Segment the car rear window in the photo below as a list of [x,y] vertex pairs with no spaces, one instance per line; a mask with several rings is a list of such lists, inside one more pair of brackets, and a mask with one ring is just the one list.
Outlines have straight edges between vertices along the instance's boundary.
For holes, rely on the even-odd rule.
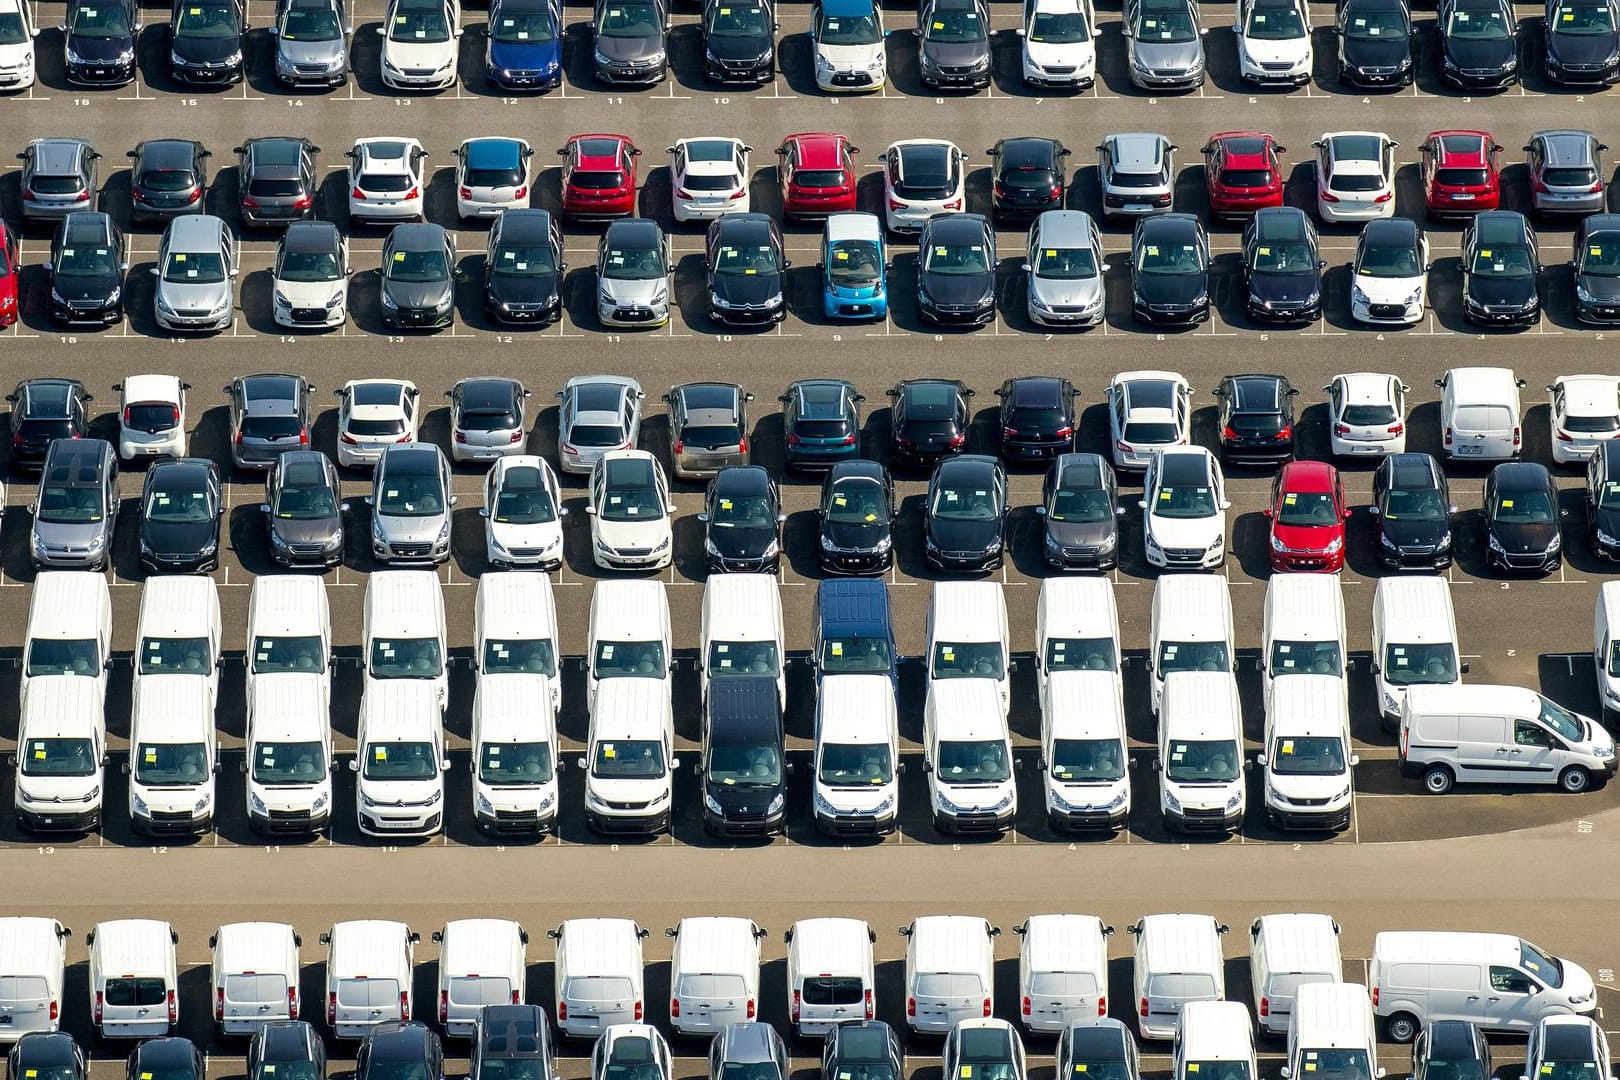
[[1543,180],[1547,185],[1556,187],[1587,186],[1595,184],[1598,180],[1593,169],[1581,167],[1579,168],[1549,168],[1544,171]]
[[1083,972],[1039,972],[1031,975],[1031,994],[1056,997],[1069,997],[1091,995],[1097,992],[1097,983],[1094,974]]
[[1389,405],[1367,404],[1354,404],[1343,407],[1342,418],[1344,423],[1354,426],[1368,426],[1393,423],[1398,419],[1393,408]]
[[68,194],[76,193],[82,190],[82,184],[78,176],[53,176],[36,174],[31,178],[28,187],[36,193],[49,195]]
[[351,418],[347,424],[349,435],[373,437],[399,435],[406,431],[403,419],[365,419]]
[[226,976],[224,983],[225,998],[228,1002],[245,1004],[280,1003],[286,996],[288,987],[285,976],[269,974],[231,974]]
[[801,170],[794,175],[794,183],[801,187],[818,188],[835,188],[843,186],[845,180],[844,173],[840,170]]
[[170,403],[136,403],[125,407],[123,421],[125,428],[148,433],[156,433],[170,430],[179,423],[178,410]]
[[163,978],[123,976],[106,978],[104,997],[107,1006],[125,1007],[156,1006],[165,1003],[167,987]]
[[254,179],[249,183],[248,192],[252,196],[275,197],[294,197],[302,193],[302,183],[296,179]]
[[1271,182],[1271,175],[1268,170],[1258,169],[1225,169],[1220,176],[1220,182],[1225,185],[1235,187],[1268,187]]
[[481,977],[476,975],[451,978],[449,989],[449,1000],[451,1004],[462,1006],[480,1006],[506,1004],[513,1000],[510,980],[502,977]]
[[1442,168],[1435,171],[1435,184],[1450,187],[1464,187],[1485,186],[1488,182],[1488,174],[1484,168]]
[[620,188],[624,181],[623,174],[619,172],[601,171],[575,171],[570,178],[570,184],[577,188],[595,190]]
[[839,419],[829,420],[801,420],[795,424],[795,432],[799,437],[820,438],[842,438],[849,434],[849,425],[847,421]]
[[808,1005],[853,1005],[862,1003],[865,989],[861,979],[857,977],[821,976],[804,978],[802,990],[802,1002]]
[[681,185],[692,191],[727,192],[739,187],[739,178],[734,172],[724,174],[690,174],[684,177]]
[[624,432],[619,426],[576,424],[569,429],[567,441],[577,447],[605,447],[616,446],[624,441]]
[[918,975],[915,996],[934,998],[951,998],[980,996],[987,991],[977,976],[969,974],[934,973]]
[[518,168],[493,168],[489,169],[469,168],[465,174],[468,185],[476,187],[504,187],[521,185],[524,179],[522,170]]
[[1151,976],[1148,981],[1147,992],[1150,997],[1161,1000],[1184,1001],[1208,999],[1212,1000],[1217,997],[1215,982],[1211,975],[1198,973],[1172,973]]
[[46,981],[42,978],[27,976],[0,976],[0,1005],[15,1003],[32,1003],[45,1000],[50,996]]
[[1385,183],[1380,175],[1352,174],[1339,174],[1332,175],[1329,185],[1334,191],[1353,192],[1371,192],[1381,190]]
[[348,978],[339,980],[337,990],[338,1004],[348,1008],[388,1008],[398,1004],[400,994],[399,983],[393,979]]
[[635,993],[630,980],[625,978],[588,976],[571,978],[567,982],[563,997],[570,1001],[609,1002],[630,1001]]
[[296,437],[303,430],[298,418],[287,416],[248,416],[241,421],[240,430],[244,438],[269,440]]
[[722,998],[733,999],[744,998],[747,994],[745,981],[741,976],[724,974],[691,974],[682,976],[676,995],[684,998],[707,999]]
[[680,440],[685,446],[708,450],[740,446],[742,439],[742,432],[738,426],[694,426],[686,426],[680,434]]
[[405,192],[410,186],[410,177],[403,174],[362,174],[356,184],[363,192],[376,193],[392,193]]

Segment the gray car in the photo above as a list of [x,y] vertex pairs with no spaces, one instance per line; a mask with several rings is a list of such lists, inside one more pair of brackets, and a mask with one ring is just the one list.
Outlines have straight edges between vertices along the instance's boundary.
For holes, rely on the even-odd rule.
[[56,220],[75,210],[96,210],[98,162],[101,156],[88,141],[74,138],[43,138],[30,141],[26,149],[15,156],[23,162],[20,180],[22,194],[22,215],[25,220]]
[[111,556],[119,507],[117,456],[110,443],[101,439],[62,438],[53,441],[46,453],[36,498],[31,507],[33,518],[30,540],[31,559],[36,569],[105,569]]
[[1608,148],[1590,131],[1569,129],[1535,131],[1523,147],[1532,191],[1532,210],[1538,214],[1569,213],[1587,214],[1603,211],[1607,206],[1605,153]]
[[607,84],[652,84],[664,80],[668,71],[667,34],[671,27],[669,9],[664,0],[595,0],[593,20],[593,71],[597,79]]
[[667,323],[670,313],[670,277],[673,272],[673,262],[668,240],[657,223],[644,217],[614,220],[604,233],[599,245],[597,272],[597,303],[599,320],[606,326],[633,327],[658,327]]
[[302,137],[272,136],[251,139],[233,150],[239,155],[238,179],[240,220],[244,228],[285,225],[315,217],[315,201],[320,181],[316,158],[321,149]]
[[925,0],[919,5],[917,34],[920,79],[926,87],[981,88],[989,85],[991,78],[991,58],[988,12],[982,0]]
[[1065,453],[1054,460],[1043,482],[1042,501],[1034,508],[1044,523],[1043,555],[1047,565],[1059,569],[1110,569],[1118,564],[1118,520],[1125,510],[1119,503],[1116,477],[1111,467],[1100,455],[1089,453]]
[[1107,267],[1098,230],[1091,216],[1083,211],[1048,210],[1037,217],[1030,230],[1024,270],[1028,276],[1027,315],[1037,325],[1051,327],[1078,327],[1099,325],[1104,320],[1106,303],[1105,271]]
[[454,319],[454,283],[462,274],[457,268],[454,236],[441,226],[433,223],[408,223],[395,226],[387,236],[382,253],[381,286],[382,323],[389,328],[440,328],[452,326]]
[[672,465],[675,476],[684,479],[712,478],[721,468],[750,464],[745,403],[753,400],[753,395],[732,383],[705,382],[676,385],[660,399],[668,406]]
[[270,31],[276,42],[275,57],[275,76],[280,83],[290,86],[338,86],[346,82],[348,74],[348,40],[353,28],[347,22],[343,0],[285,0],[278,7],[278,17]]
[[1179,148],[1160,134],[1136,132],[1110,135],[1097,147],[1104,219],[1127,218],[1170,212],[1173,206],[1174,152]]
[[319,451],[300,449],[281,454],[273,463],[266,485],[266,502],[260,507],[266,519],[271,557],[278,565],[290,567],[309,566],[334,567],[342,561],[344,550],[344,528],[342,514],[349,505],[340,501],[338,473],[330,459]]
[[638,443],[643,391],[637,380],[616,376],[578,376],[569,379],[557,396],[560,402],[558,423],[559,459],[564,472],[580,474],[590,473],[597,459],[607,450],[635,448]]
[[175,218],[165,230],[159,246],[156,266],[150,269],[155,278],[154,307],[156,322],[165,330],[213,331],[228,328],[234,319],[234,280],[239,271],[236,241],[226,224],[218,217],[198,214]]
[[365,499],[372,509],[371,548],[374,559],[387,564],[441,564],[450,558],[451,509],[458,500],[451,493],[450,464],[437,446],[429,443],[395,443],[385,448],[375,466],[373,494]]
[[518,380],[505,377],[486,376],[461,379],[445,394],[450,400],[450,419],[453,460],[457,462],[476,461],[487,462],[505,456],[524,453],[526,400],[532,395]]
[[280,456],[292,450],[307,450],[311,444],[310,392],[317,389],[300,376],[285,374],[257,374],[236,379],[222,390],[228,396],[232,462],[238,469],[269,470]]
[[726,1080],[738,1076],[746,1076],[750,1080],[787,1080],[790,1073],[789,1058],[783,1041],[769,1022],[743,1021],[727,1024],[713,1039],[709,1057],[709,1080]]
[[1192,90],[1204,85],[1206,70],[1203,36],[1205,31],[1201,24],[1196,0],[1127,0],[1121,34],[1126,37],[1130,79],[1135,87],[1150,90]]

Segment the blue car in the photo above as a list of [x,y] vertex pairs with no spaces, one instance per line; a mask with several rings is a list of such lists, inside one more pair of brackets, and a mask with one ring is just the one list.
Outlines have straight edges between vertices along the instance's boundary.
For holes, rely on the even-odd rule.
[[818,470],[830,468],[840,460],[860,458],[860,405],[864,398],[849,381],[836,379],[804,379],[793,382],[779,399],[783,404],[785,463],[788,469]]
[[887,316],[887,267],[882,225],[876,215],[859,212],[833,214],[827,219],[822,247],[823,307],[825,317],[832,319],[882,320]]
[[486,37],[486,79],[491,86],[503,90],[555,89],[561,85],[563,71],[561,6],[559,0],[491,0]]

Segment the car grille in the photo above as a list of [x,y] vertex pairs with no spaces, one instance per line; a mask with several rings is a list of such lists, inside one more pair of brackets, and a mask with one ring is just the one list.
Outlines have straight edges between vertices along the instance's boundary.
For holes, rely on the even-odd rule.
[[1166,314],[1173,314],[1185,312],[1191,310],[1190,305],[1176,304],[1152,304],[1147,306],[1150,311]]
[[534,823],[538,821],[538,810],[497,810],[495,815],[497,822],[504,824],[515,824]]
[[878,831],[878,823],[876,818],[872,816],[838,816],[831,819],[827,824],[830,831],[840,835],[875,835]]
[[368,823],[371,828],[380,831],[398,830],[415,832],[436,830],[439,826],[441,814],[433,814],[420,824],[410,820],[393,820],[382,817],[368,817]]
[[321,544],[297,543],[287,545],[288,552],[295,556],[316,556],[323,555],[328,550],[326,546]]
[[941,66],[940,69],[942,75],[959,77],[972,74],[974,70],[972,66]]
[[869,315],[873,313],[873,309],[871,304],[862,303],[858,304],[842,304],[838,305],[837,310],[840,314],[849,315]]
[[270,809],[267,815],[272,822],[283,823],[293,823],[302,822],[307,823],[312,816],[308,810],[282,810]]
[[175,319],[196,322],[208,321],[211,317],[211,312],[203,309],[175,309]]
[[726,321],[740,323],[762,323],[771,321],[775,309],[761,305],[751,305],[747,307],[734,307],[726,309],[721,309],[721,313]]
[[1505,562],[1509,567],[1530,568],[1538,568],[1544,566],[1547,561],[1547,555],[1543,553],[1533,553],[1531,554],[1510,554],[1505,556]]
[[1041,69],[1046,75],[1053,76],[1067,76],[1072,74],[1078,69],[1074,66],[1049,66]]
[[603,805],[612,810],[629,812],[645,810],[651,803],[643,801],[627,802],[607,800],[600,800]]
[[1292,70],[1296,65],[1285,61],[1283,62],[1261,62],[1259,66],[1261,70],[1273,72],[1287,72]]
[[1572,64],[1566,63],[1561,65],[1564,71],[1578,73],[1595,73],[1604,70],[1605,65],[1597,64]]
[[402,69],[402,73],[405,77],[410,78],[426,79],[432,77],[436,72],[432,69]]
[[1062,555],[1066,559],[1086,560],[1093,559],[1099,554],[1099,548],[1094,545],[1089,546],[1076,546],[1072,547],[1066,546],[1061,548]]
[[1174,566],[1182,565],[1189,566],[1200,566],[1206,555],[1206,551],[1201,549],[1164,549],[1163,553],[1167,565]]
[[1329,798],[1288,798],[1287,803],[1294,806],[1301,807],[1315,807],[1328,805],[1331,801]]
[[326,322],[327,314],[326,310],[315,308],[293,308],[290,313],[292,322],[317,323]]
[[638,548],[617,548],[614,554],[617,558],[628,559],[635,559],[644,557],[650,554],[653,549],[646,547]]
[[540,556],[542,549],[538,548],[509,548],[507,552],[515,559],[534,559]]
[[400,323],[408,325],[429,325],[437,321],[437,313],[434,309],[418,308],[399,308],[397,317]]
[[1224,812],[1219,809],[1185,809],[1183,814],[1184,827],[1190,831],[1210,830],[1208,831],[1223,830],[1225,826]]
[[1436,551],[1435,545],[1412,545],[1398,547],[1400,555],[1405,558],[1429,557]]
[[389,543],[389,549],[393,557],[402,559],[425,558],[431,554],[431,544],[424,542],[418,543]]
[[951,823],[957,831],[964,832],[1000,831],[1000,824],[997,815],[992,813],[959,813],[951,816]]
[[1406,310],[1404,305],[1384,304],[1371,304],[1369,308],[1369,316],[1373,318],[1399,318],[1405,316]]
[[193,824],[194,819],[191,813],[186,811],[170,812],[156,811],[151,814],[151,824],[154,829],[189,831]]
[[324,75],[328,73],[328,69],[326,65],[322,64],[294,64],[294,70],[297,74],[304,75]]

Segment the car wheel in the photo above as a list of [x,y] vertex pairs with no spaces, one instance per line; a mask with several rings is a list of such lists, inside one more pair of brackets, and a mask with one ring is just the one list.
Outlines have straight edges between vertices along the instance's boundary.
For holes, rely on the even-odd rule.
[[1386,1023],[1386,1032],[1392,1040],[1399,1043],[1410,1043],[1415,1039],[1420,1026],[1416,1018],[1406,1013],[1398,1013],[1389,1017]]
[[1571,766],[1561,772],[1558,779],[1559,789],[1567,793],[1577,794],[1587,791],[1591,787],[1592,781],[1590,773],[1584,768],[1577,766]]
[[[1426,769],[1422,776],[1423,787],[1428,794],[1443,795],[1451,790],[1455,782],[1455,775],[1448,766],[1440,765],[1433,765]],[[1391,1021],[1392,1028],[1391,1037],[1398,1041],[1409,1041],[1411,1036],[1403,1039],[1393,1033],[1393,1017]]]

